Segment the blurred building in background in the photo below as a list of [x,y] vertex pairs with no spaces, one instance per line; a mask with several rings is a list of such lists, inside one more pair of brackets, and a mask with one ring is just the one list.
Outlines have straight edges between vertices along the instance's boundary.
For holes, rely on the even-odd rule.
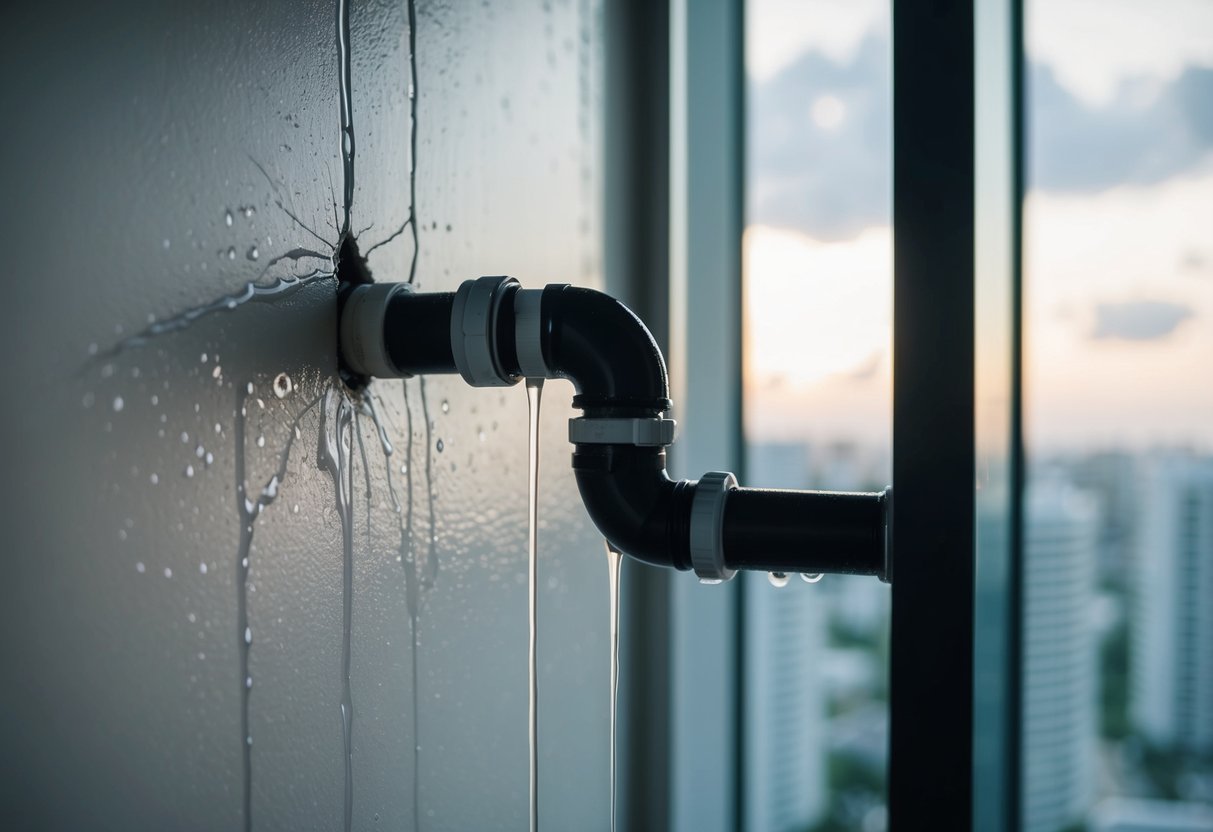
[[1139,503],[1141,514],[1137,553],[1137,576],[1133,600],[1132,723],[1151,744],[1161,749],[1207,755],[1213,754],[1213,460],[1176,454],[1153,454],[1143,467]]
[[1094,795],[1097,670],[1095,640],[1092,630],[1098,514],[1095,501],[1057,474],[1031,484],[1026,502],[1024,646],[1024,786],[1023,827],[1026,832],[1053,832],[1081,820]]

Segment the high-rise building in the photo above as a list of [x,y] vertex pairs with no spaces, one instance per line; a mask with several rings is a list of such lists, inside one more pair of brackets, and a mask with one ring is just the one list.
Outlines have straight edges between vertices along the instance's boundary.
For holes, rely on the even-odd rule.
[[1046,475],[1029,486],[1026,503],[1023,716],[1023,829],[1027,832],[1055,832],[1082,819],[1093,797],[1097,706],[1097,654],[1092,620],[1097,538],[1097,507],[1092,497],[1059,477]]
[[1213,459],[1176,453],[1153,455],[1144,463],[1141,480],[1133,614],[1131,711],[1134,725],[1152,744],[1165,748],[1203,753],[1213,752]]

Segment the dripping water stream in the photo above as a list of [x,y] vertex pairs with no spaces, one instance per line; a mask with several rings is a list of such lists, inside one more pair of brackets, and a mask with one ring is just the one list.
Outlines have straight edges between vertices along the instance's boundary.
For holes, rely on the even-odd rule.
[[343,586],[341,672],[342,691],[340,707],[342,725],[344,756],[344,829],[348,832],[352,827],[353,796],[352,735],[354,716],[351,682],[353,575],[353,503],[351,497],[353,486],[353,468],[350,461],[353,409],[343,392],[331,386],[325,395],[320,451],[322,466],[328,470],[333,480],[336,506],[342,529],[342,580]]
[[538,832],[538,732],[537,623],[538,561],[537,542],[538,516],[539,446],[540,408],[543,378],[528,378],[525,383],[528,400],[529,433],[528,532],[528,611],[529,615],[528,676],[529,784],[529,827],[532,832]]
[[610,808],[610,827],[613,832],[616,828],[617,796],[617,710],[619,665],[618,654],[619,632],[620,576],[623,555],[607,540],[606,545],[609,579],[609,649],[610,653],[609,676],[609,782]]
[[351,214],[354,191],[354,181],[355,141],[353,121],[352,94],[352,73],[350,39],[350,16],[348,0],[337,0],[337,42],[340,83],[340,112],[341,152],[343,164],[343,215],[340,236],[343,237],[350,232]]
[[247,398],[251,391],[251,385],[245,388],[238,388],[234,432],[235,488],[240,529],[239,543],[236,555],[237,585],[237,634],[239,661],[239,681],[241,693],[241,728],[244,829],[252,829],[251,797],[252,793],[252,769],[251,762],[252,736],[250,722],[253,679],[250,667],[250,655],[253,635],[248,614],[248,590],[250,561],[255,525],[263,510],[275,501],[285,478],[295,440],[300,436],[299,426],[304,416],[317,405],[321,397],[315,398],[298,413],[289,427],[287,442],[279,455],[277,468],[255,498],[248,496],[246,468]]

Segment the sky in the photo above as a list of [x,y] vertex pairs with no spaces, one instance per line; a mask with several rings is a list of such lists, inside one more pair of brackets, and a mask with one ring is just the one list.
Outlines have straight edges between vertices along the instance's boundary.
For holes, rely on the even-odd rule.
[[[1208,0],[1035,0],[1027,4],[1029,196],[1025,208],[1026,415],[1029,441],[1035,450],[1189,444],[1213,450],[1213,3]],[[752,0],[747,9],[748,141],[746,289],[746,424],[751,440],[888,442],[891,380],[890,67],[887,3],[862,0]]]

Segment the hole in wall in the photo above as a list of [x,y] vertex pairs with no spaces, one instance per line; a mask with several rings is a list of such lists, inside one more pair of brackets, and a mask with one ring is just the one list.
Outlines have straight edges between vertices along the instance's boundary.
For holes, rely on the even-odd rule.
[[[337,293],[338,307],[337,311],[339,332],[341,315],[346,301],[354,288],[375,282],[364,257],[360,252],[354,234],[347,232],[342,235],[335,257],[335,274],[338,282]],[[356,372],[347,365],[338,344],[339,374],[342,381],[351,392],[357,393],[365,389],[370,381],[369,377]]]

